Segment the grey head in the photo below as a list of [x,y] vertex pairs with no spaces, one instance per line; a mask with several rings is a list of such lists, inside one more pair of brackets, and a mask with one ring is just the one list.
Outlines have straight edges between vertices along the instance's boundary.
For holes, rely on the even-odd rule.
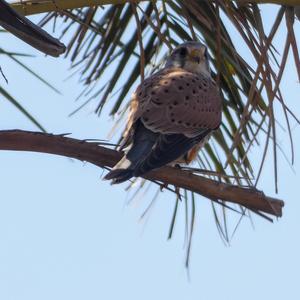
[[206,75],[207,77],[211,77],[207,47],[200,42],[190,41],[181,44],[176,47],[168,58],[165,67],[175,67],[182,68],[190,72],[196,73],[200,73]]

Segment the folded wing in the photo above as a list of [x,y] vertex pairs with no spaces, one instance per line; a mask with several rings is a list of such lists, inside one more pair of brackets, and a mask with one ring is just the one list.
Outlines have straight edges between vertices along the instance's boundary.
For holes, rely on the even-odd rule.
[[117,183],[124,181],[133,176],[140,176],[152,170],[168,164],[178,159],[206,138],[213,130],[217,129],[221,121],[221,100],[215,83],[210,79],[201,75],[188,72],[182,69],[165,69],[148,78],[139,86],[132,99],[132,108],[128,125],[125,135],[123,148],[127,146],[127,153],[122,159],[105,178],[112,179]]

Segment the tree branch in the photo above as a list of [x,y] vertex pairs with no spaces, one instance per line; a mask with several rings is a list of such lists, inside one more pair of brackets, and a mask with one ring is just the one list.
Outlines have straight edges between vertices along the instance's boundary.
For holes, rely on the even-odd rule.
[[[245,188],[231,185],[219,182],[197,175],[193,174],[189,171],[168,167],[163,167],[158,170],[154,170],[145,176],[146,179],[158,181],[168,184],[187,189],[204,196],[214,201],[227,201],[233,203],[238,204],[257,212],[267,213],[278,217],[282,216],[282,207],[285,205],[283,201],[265,196],[263,192],[255,189]],[[55,135],[37,132],[33,132],[18,130],[7,130],[5,131],[0,131],[0,150],[29,151],[46,153],[60,155],[88,162],[100,167],[112,167],[121,157],[121,153],[116,151],[99,145],[98,143],[79,140],[67,137],[64,135]]]
[[[37,0],[18,0],[10,4],[15,10],[24,15],[29,15],[42,13],[49,12],[60,11],[62,10],[79,8],[110,4],[122,4],[131,1],[127,0]],[[265,4],[276,4],[281,5],[294,6],[299,5],[299,0],[233,0],[236,2],[242,4],[250,3]],[[148,1],[152,1],[150,0],[141,0],[136,2]]]

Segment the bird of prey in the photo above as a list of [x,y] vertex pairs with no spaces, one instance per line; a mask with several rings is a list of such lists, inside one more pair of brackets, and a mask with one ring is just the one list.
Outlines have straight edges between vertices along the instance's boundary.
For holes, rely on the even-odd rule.
[[33,23],[26,18],[22,16],[10,7],[4,0],[0,0],[0,25],[8,31],[24,41],[26,43],[46,54],[56,57],[65,52],[66,47],[58,40],[49,35],[49,34]]
[[208,52],[206,46],[199,42],[185,42],[177,47],[167,59],[165,67],[142,82],[133,94],[131,101],[131,108],[127,125],[120,148],[126,153],[122,158],[104,178],[110,180],[114,183],[121,183],[131,178],[140,176],[152,170],[169,164],[190,163],[196,156],[200,148],[208,139],[212,132],[218,128],[221,122],[222,103],[218,88],[211,76],[208,57]]

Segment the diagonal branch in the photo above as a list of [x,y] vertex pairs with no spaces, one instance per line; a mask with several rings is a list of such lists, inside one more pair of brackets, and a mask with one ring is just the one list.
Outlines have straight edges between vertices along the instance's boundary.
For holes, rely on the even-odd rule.
[[[145,178],[151,180],[159,181],[165,184],[171,184],[194,192],[202,195],[214,201],[222,200],[241,205],[254,211],[267,213],[278,217],[282,216],[282,207],[285,205],[283,201],[266,196],[259,190],[230,185],[193,174],[189,171],[169,167],[165,167],[158,170],[155,170],[147,174]],[[121,153],[111,149],[101,146],[95,142],[90,142],[83,140],[79,140],[67,137],[64,135],[55,135],[43,133],[18,130],[4,130],[0,132],[0,150],[28,151],[46,153],[60,155],[88,162],[100,167],[111,167],[121,158]]]

